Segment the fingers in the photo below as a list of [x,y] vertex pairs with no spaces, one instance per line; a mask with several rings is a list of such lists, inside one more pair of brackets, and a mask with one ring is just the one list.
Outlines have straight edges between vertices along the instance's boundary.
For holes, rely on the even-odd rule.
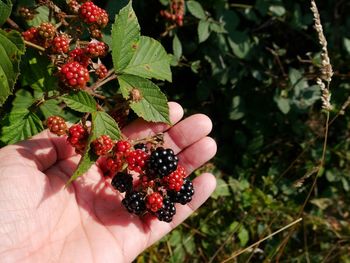
[[186,172],[186,174],[191,174],[193,171],[207,162],[215,156],[217,150],[217,146],[215,141],[211,138],[209,137],[205,137],[188,147],[178,154],[180,164],[185,168]]
[[209,198],[211,194],[214,190],[216,186],[216,182],[215,178],[212,174],[206,173],[198,177],[193,181],[195,193],[191,202],[186,205],[176,205],[176,213],[171,223],[162,222],[155,219],[148,220],[149,226],[149,231],[150,235],[148,245],[149,246],[160,239],[181,223],[205,202]]
[[185,119],[174,126],[167,131],[164,135],[165,148],[166,146],[174,150],[175,153],[179,153],[183,149],[194,143],[204,137],[208,135],[211,131],[212,127],[212,123],[210,119],[206,115],[200,114],[195,114]]
[[[127,136],[128,138],[133,139],[138,139],[153,135],[166,130],[170,127],[169,125],[162,123],[155,123],[147,122],[140,118],[133,122],[123,129],[123,134]],[[173,102],[169,102],[169,118],[172,125],[176,124],[178,122],[182,119],[184,112],[183,113],[183,108],[177,103]]]
[[0,158],[4,164],[9,165],[15,164],[16,165],[23,165],[37,168],[38,170],[43,171],[45,170],[54,164],[59,160],[68,158],[71,156],[75,155],[74,149],[68,144],[65,137],[59,137],[53,134],[47,130],[42,132],[25,141],[20,142],[16,144],[7,146],[0,150]]

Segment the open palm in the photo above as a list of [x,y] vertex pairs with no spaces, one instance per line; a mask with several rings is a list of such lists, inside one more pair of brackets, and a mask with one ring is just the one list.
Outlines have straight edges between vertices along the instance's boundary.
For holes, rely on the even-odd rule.
[[[57,137],[45,131],[31,139],[17,144],[5,147],[0,150],[0,262],[130,262],[140,253],[178,225],[207,199],[215,187],[215,178],[210,174],[204,174],[194,180],[195,196],[190,204],[176,206],[177,212],[171,223],[160,222],[149,216],[140,218],[127,212],[121,204],[122,195],[115,192],[103,176],[97,164],[65,189],[65,184],[74,171],[80,158],[63,137]],[[123,133],[131,139],[142,138],[165,130],[165,147],[171,147],[178,155],[188,174],[213,157],[216,151],[216,143],[208,135],[211,129],[211,122],[206,116],[198,114],[181,121],[183,110],[177,103],[170,103],[170,116],[173,126],[169,127],[162,124],[150,124],[138,119],[124,129]]]

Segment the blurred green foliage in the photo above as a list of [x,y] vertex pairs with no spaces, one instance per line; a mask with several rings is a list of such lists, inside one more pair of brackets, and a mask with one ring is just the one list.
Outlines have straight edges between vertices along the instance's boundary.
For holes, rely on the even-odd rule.
[[[147,34],[157,38],[174,54],[173,65],[174,83],[165,85],[164,90],[170,98],[184,105],[187,114],[201,112],[211,117],[214,125],[212,135],[218,143],[218,155],[200,171],[212,171],[218,178],[218,187],[211,199],[181,226],[138,258],[136,262],[220,262],[228,258],[235,252],[257,241],[297,219],[300,210],[310,191],[322,154],[326,116],[321,110],[320,91],[314,80],[319,74],[321,49],[313,24],[310,2],[305,0],[287,1],[278,0],[236,1],[218,0],[186,1],[186,12],[183,27],[173,27],[159,15],[160,10],[169,8],[170,2],[166,0],[134,1],[135,8],[142,28]],[[336,118],[330,125],[325,167],[321,171],[315,188],[301,215],[304,220],[294,228],[288,229],[260,244],[257,248],[244,253],[229,262],[350,262],[350,227],[349,222],[350,144],[349,133],[350,119],[347,109],[343,115],[336,115],[350,96],[350,32],[349,1],[317,1],[335,73],[331,85],[333,110],[330,119]],[[283,242],[288,236],[288,242],[282,250]]]

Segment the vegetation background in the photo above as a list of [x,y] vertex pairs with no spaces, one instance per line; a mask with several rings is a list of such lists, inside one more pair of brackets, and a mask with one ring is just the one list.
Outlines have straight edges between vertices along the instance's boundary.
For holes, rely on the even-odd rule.
[[[320,47],[313,23],[310,1],[303,0],[289,1],[275,0],[239,1],[217,0],[187,1],[183,26],[174,28],[159,15],[160,11],[169,8],[170,2],[166,0],[133,1],[143,32],[161,40],[169,52],[174,53],[173,83],[165,85],[164,90],[168,96],[185,107],[187,114],[201,112],[210,116],[214,124],[213,135],[218,144],[218,155],[202,169],[214,172],[218,180],[218,187],[210,200],[180,227],[138,258],[136,262],[221,262],[232,257],[235,253],[301,217],[301,222],[229,261],[230,262],[350,262],[350,216],[349,212],[350,170],[349,132],[350,120],[347,109],[350,96],[350,32],[349,1],[317,1],[332,63],[335,72],[331,85],[333,111],[329,117],[335,120],[330,124],[325,163],[318,173],[316,185],[312,188],[321,161],[325,131],[326,115],[321,109],[320,89],[315,82],[320,70]],[[115,2],[111,1],[107,4],[116,7]]]
[[[213,121],[213,136],[218,144],[218,155],[193,175],[202,171],[214,172],[218,181],[218,186],[212,197],[193,215],[179,227],[137,258],[135,262],[322,262],[350,262],[350,132],[350,117],[348,109],[350,100],[350,2],[345,0],[327,0],[317,1],[334,71],[330,88],[332,93],[328,138],[324,163],[323,159],[327,114],[322,110],[321,91],[315,80],[320,74],[321,59],[317,33],[313,27],[313,19],[309,0],[211,0],[185,1],[185,13],[183,26],[178,26],[161,16],[161,10],[169,10],[172,0],[134,0],[133,5],[141,27],[142,34],[158,39],[172,55],[173,83],[158,83],[169,98],[182,104],[187,115],[200,112],[208,115]],[[127,4],[127,0],[103,0],[94,2],[107,9],[112,20],[117,12]],[[236,257],[236,253],[300,218],[303,220]],[[16,101],[12,96],[0,110],[0,117],[4,117]],[[13,0],[15,8],[32,0]],[[30,73],[29,68],[20,80],[24,86]],[[104,41],[111,41],[109,27],[105,31]],[[40,108],[41,113],[45,117],[45,108]],[[78,119],[72,115],[70,121]]]

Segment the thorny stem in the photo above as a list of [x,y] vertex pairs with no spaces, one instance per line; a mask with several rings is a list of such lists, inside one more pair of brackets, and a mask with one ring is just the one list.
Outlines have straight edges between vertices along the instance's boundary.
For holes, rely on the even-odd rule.
[[43,52],[45,51],[45,48],[42,47],[26,40],[24,40],[24,43],[28,46],[32,47]]

